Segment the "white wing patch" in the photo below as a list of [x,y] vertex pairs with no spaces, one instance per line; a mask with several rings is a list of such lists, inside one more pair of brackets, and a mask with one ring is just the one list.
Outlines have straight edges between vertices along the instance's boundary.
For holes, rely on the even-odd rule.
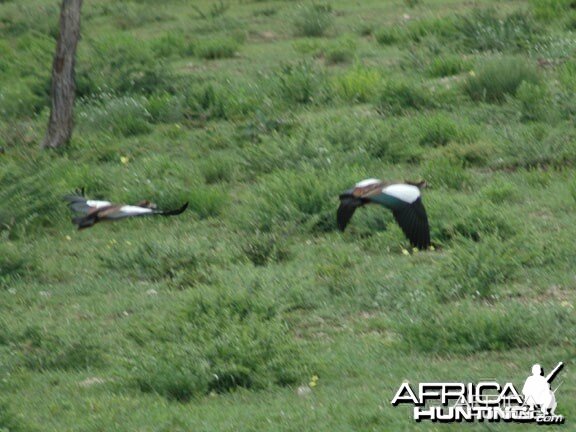
[[149,214],[153,212],[153,209],[143,207],[126,205],[120,208],[120,212],[123,214],[128,215],[132,215]]
[[86,203],[89,207],[96,208],[100,208],[104,207],[112,205],[110,204],[112,203],[107,201],[91,200],[87,200]]
[[381,180],[373,178],[369,178],[371,179],[366,179],[356,183],[355,187],[359,188],[363,188],[371,185],[380,183],[382,181]]
[[407,203],[411,204],[417,200],[420,196],[420,191],[418,187],[412,185],[404,184],[394,184],[383,188],[382,192],[388,195],[396,198]]

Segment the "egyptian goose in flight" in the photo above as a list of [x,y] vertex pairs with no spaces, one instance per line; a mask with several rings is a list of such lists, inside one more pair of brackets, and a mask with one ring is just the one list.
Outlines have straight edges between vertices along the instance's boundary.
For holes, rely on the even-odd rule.
[[188,202],[178,209],[170,210],[158,210],[155,204],[145,200],[135,205],[114,204],[108,201],[93,200],[85,199],[82,189],[73,195],[67,195],[63,198],[69,203],[70,210],[80,215],[73,218],[72,222],[77,225],[79,230],[81,229],[88,228],[101,221],[112,221],[132,217],[154,215],[172,216],[181,214],[187,209]]
[[359,182],[352,188],[340,194],[340,205],[337,212],[337,222],[340,230],[344,231],[357,208],[367,204],[379,204],[391,210],[395,219],[412,245],[420,249],[427,249],[430,245],[430,233],[427,215],[421,199],[420,189],[426,186],[426,182],[415,183],[409,182],[393,184],[387,184],[378,179],[367,179]]

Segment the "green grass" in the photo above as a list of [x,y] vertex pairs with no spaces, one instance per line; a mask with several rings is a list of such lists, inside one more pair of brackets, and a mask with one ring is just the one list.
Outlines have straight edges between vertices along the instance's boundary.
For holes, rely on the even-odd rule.
[[[57,31],[58,7],[52,0],[0,2],[0,156],[0,431],[124,430],[155,431],[235,431],[239,430],[366,431],[460,430],[462,425],[415,424],[409,408],[389,405],[400,382],[511,380],[519,388],[535,362],[547,368],[564,361],[557,411],[567,416],[566,431],[576,417],[574,389],[575,289],[576,136],[574,129],[576,87],[572,13],[569,1],[506,2],[433,0],[385,2],[183,1],[84,2],[77,68],[78,94],[72,143],[59,151],[39,150],[49,113],[49,76]],[[429,217],[434,251],[412,251],[390,212],[374,205],[358,209],[345,233],[338,232],[335,219],[339,193],[368,176],[397,181],[426,179],[423,200]],[[164,209],[190,202],[187,212],[175,218],[138,218],[76,231],[61,196],[84,186],[89,197],[132,203],[148,198]],[[490,430],[521,431],[527,425],[490,423]],[[471,431],[487,430],[488,424],[466,424]],[[315,382],[306,396],[300,388]]]

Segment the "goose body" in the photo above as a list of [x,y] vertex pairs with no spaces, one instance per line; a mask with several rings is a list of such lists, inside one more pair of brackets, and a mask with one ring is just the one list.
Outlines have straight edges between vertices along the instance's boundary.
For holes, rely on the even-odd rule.
[[148,201],[143,201],[137,205],[133,205],[115,204],[109,201],[95,200],[86,199],[83,195],[83,191],[77,194],[64,196],[64,198],[69,204],[69,208],[79,216],[73,217],[72,222],[78,226],[78,229],[88,228],[101,221],[113,221],[131,217],[154,215],[171,216],[180,214],[186,210],[188,203],[177,209],[171,210],[158,210],[155,204]]
[[402,183],[387,184],[378,179],[367,179],[359,182],[352,188],[340,194],[340,205],[337,212],[337,221],[339,229],[343,232],[351,219],[356,209],[367,204],[379,204],[391,210],[395,219],[413,246],[422,249],[427,249],[430,245],[430,233],[427,215],[421,199],[421,188],[425,186],[425,182],[415,183],[406,182]]

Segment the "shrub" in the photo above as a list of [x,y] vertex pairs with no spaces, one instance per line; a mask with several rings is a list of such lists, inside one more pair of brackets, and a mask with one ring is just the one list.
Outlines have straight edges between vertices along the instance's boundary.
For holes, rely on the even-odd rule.
[[87,188],[102,180],[97,169],[92,168],[88,176],[86,167],[76,161],[72,162],[64,158],[53,158],[50,154],[18,165],[19,169],[11,172],[4,176],[0,175],[0,224],[0,231],[6,231],[10,240],[34,233],[44,235],[53,226],[59,223],[69,223],[67,219],[67,209],[63,206],[57,206],[53,204],[59,201],[63,195],[71,190],[74,186],[67,189],[67,184],[86,184]]
[[200,58],[209,60],[227,58],[233,57],[237,51],[240,43],[235,39],[231,37],[217,37],[214,38],[198,40],[194,48],[194,54]]
[[203,279],[200,267],[201,259],[194,246],[183,242],[167,242],[146,242],[140,245],[129,248],[113,248],[113,253],[100,253],[99,258],[108,269],[120,272],[131,279],[142,280],[154,282],[167,281],[179,288],[183,288],[195,285],[199,281]]
[[340,253],[336,251],[330,251],[323,255],[323,261],[317,266],[316,275],[319,285],[327,287],[329,293],[336,296],[341,295],[352,295],[356,288],[356,283],[358,276],[355,269],[356,265],[353,259],[348,253]]
[[300,6],[298,11],[293,20],[293,24],[295,36],[315,37],[319,37],[324,35],[332,25],[332,8],[326,4],[313,4],[305,6]]
[[220,2],[212,4],[210,8],[206,14],[202,10],[195,6],[193,6],[197,13],[199,18],[207,20],[210,19],[214,19],[223,16],[227,12],[230,7],[230,3],[226,3],[222,0],[218,0]]
[[154,391],[168,398],[182,401],[211,392],[224,392],[240,388],[259,389],[275,385],[287,385],[294,384],[305,368],[305,361],[281,318],[277,305],[257,291],[242,290],[235,287],[233,292],[215,292],[211,290],[195,294],[186,307],[185,316],[175,323],[174,318],[164,334],[157,335],[159,346],[154,346],[152,353],[137,372],[136,380],[142,391]]
[[486,236],[479,243],[471,240],[462,240],[453,246],[449,257],[443,264],[436,280],[435,285],[442,299],[447,300],[470,296],[480,298],[492,298],[497,296],[494,290],[496,286],[513,280],[520,270],[520,262],[516,260],[515,244],[508,242],[503,242],[501,238],[494,236]]
[[356,65],[344,74],[333,79],[333,85],[335,94],[339,97],[346,101],[364,103],[374,98],[374,93],[380,88],[382,81],[382,76],[377,70],[366,67],[362,65]]
[[221,215],[222,215],[228,204],[230,198],[225,190],[213,187],[197,187],[190,194],[190,209],[196,213],[201,218],[215,217]]
[[569,13],[574,4],[572,0],[530,0],[533,13],[536,18],[547,22],[564,17]]
[[251,146],[247,147],[242,151],[250,173],[255,176],[271,173],[285,169],[293,169],[324,168],[330,165],[330,161],[326,157],[326,149],[323,145],[318,145],[318,141],[310,139],[310,130],[305,130],[301,133],[289,138],[283,137],[275,134],[271,136],[264,136],[258,146]]
[[275,15],[278,13],[278,9],[277,9],[273,7],[268,7],[270,8],[265,8],[253,11],[253,15],[256,17],[261,17],[259,16],[266,17],[270,17]]
[[421,4],[422,0],[404,0],[404,2],[407,6],[411,8],[415,8],[417,6]]
[[210,83],[197,88],[193,87],[186,93],[187,116],[193,118],[200,118],[209,119],[218,118],[223,119],[227,118],[229,110],[230,98],[226,91],[219,87]]
[[363,113],[356,113],[344,117],[342,114],[338,113],[338,115],[329,117],[318,126],[318,133],[325,137],[328,142],[336,149],[349,155],[355,152],[364,153],[368,151],[372,155],[380,157],[385,157],[387,153],[389,142],[393,133],[389,125],[384,122],[378,116],[373,114],[367,115]]
[[290,256],[290,252],[284,240],[273,234],[256,232],[255,234],[245,239],[243,247],[243,251],[246,257],[256,266],[264,266],[272,262],[282,262],[288,260]]
[[552,103],[552,99],[548,88],[542,84],[534,84],[530,82],[523,81],[518,87],[516,94],[516,100],[518,103],[521,116],[521,121],[542,121],[551,120],[555,114],[555,110]]
[[474,136],[472,129],[459,126],[460,125],[444,114],[435,114],[433,115],[426,115],[421,118],[419,122],[419,127],[421,131],[421,135],[419,141],[420,145],[436,147],[447,145],[450,141],[465,142],[471,142]]
[[397,26],[392,26],[390,27],[386,27],[382,28],[375,32],[374,36],[377,42],[382,45],[392,45],[399,42],[405,38],[405,33],[401,27]]
[[237,161],[230,157],[224,154],[218,154],[220,155],[210,156],[202,160],[201,171],[207,184],[212,184],[224,182],[230,182],[234,178]]
[[126,136],[130,136],[144,134],[150,132],[151,126],[149,121],[152,117],[146,108],[146,99],[127,96],[117,98],[110,95],[103,95],[99,102],[90,105],[86,105],[79,115],[81,126],[90,129],[97,131],[106,131],[115,135]]
[[26,423],[22,415],[15,414],[8,402],[0,399],[0,430],[10,432],[34,432],[36,429],[33,428]]
[[184,98],[180,96],[175,96],[165,92],[150,95],[144,103],[146,111],[149,113],[150,122],[155,123],[177,123],[183,120],[185,115]]
[[29,277],[34,275],[37,265],[33,256],[32,256],[24,250],[17,250],[13,243],[6,242],[0,244],[0,288],[8,287],[17,281],[27,276]]
[[499,57],[488,60],[481,65],[475,73],[469,76],[463,88],[473,100],[483,100],[490,102],[500,103],[504,101],[507,95],[514,96],[522,82],[526,82],[534,84],[538,84],[541,79],[534,65],[519,57]]
[[0,88],[0,115],[5,118],[34,117],[44,107],[48,105],[48,98],[44,95],[39,94],[33,91],[35,81],[31,79],[13,81],[6,84]]
[[465,188],[470,183],[470,175],[465,169],[462,162],[444,157],[440,156],[441,157],[434,157],[429,159],[424,166],[423,172],[427,182],[435,187],[441,187],[450,189],[461,190]]
[[324,78],[314,65],[310,62],[306,61],[302,61],[294,64],[286,64],[275,76],[277,90],[282,99],[290,103],[308,104],[314,101],[319,97],[322,87]]
[[412,20],[403,25],[396,25],[380,29],[375,35],[376,40],[383,45],[390,45],[402,42],[408,43],[411,42],[420,43],[425,41],[428,48],[436,49],[438,45],[437,38],[449,40],[454,39],[454,28],[451,19],[441,18],[443,19],[429,19]]
[[570,92],[576,92],[576,61],[572,60],[568,60],[560,66],[558,72],[558,78],[563,87]]
[[476,202],[454,200],[449,202],[443,201],[438,207],[433,200],[430,204],[430,219],[438,221],[431,226],[432,237],[442,242],[454,240],[463,237],[478,242],[487,237],[495,236],[503,240],[510,240],[519,233],[520,228],[513,223],[513,215],[508,211],[484,201]]
[[[564,341],[568,337],[564,331],[566,325],[573,325],[574,318],[569,309],[560,307],[555,304],[538,303],[530,304],[509,301],[499,305],[482,306],[470,301],[466,301],[447,308],[437,306],[419,312],[419,317],[408,316],[396,325],[398,334],[410,350],[443,354],[469,354],[485,351],[500,351],[518,348],[534,347],[535,340],[542,345],[555,345]],[[559,326],[559,321],[565,323]]]
[[415,42],[421,42],[425,41],[433,44],[438,38],[442,40],[451,41],[455,39],[457,32],[453,19],[449,17],[444,18],[422,19],[408,21],[405,29],[406,37]]
[[409,109],[420,110],[434,106],[434,103],[428,91],[422,87],[405,81],[397,80],[389,80],[380,86],[379,90],[376,96],[376,107],[379,112],[383,114],[396,115],[401,114]]
[[501,144],[502,157],[497,161],[497,165],[529,168],[546,166],[550,165],[560,167],[573,164],[575,160],[576,141],[573,130],[566,125],[559,125],[552,130],[546,125],[539,123],[533,123],[524,128],[508,131],[506,138]]
[[190,43],[182,32],[169,32],[151,41],[150,46],[156,56],[167,58],[172,57],[182,57],[192,55],[194,52],[194,44]]
[[517,187],[513,184],[509,182],[505,181],[494,181],[484,188],[482,192],[492,203],[497,204],[516,202],[521,198],[521,194]]
[[443,77],[455,75],[462,73],[462,72],[470,70],[471,62],[458,55],[451,55],[447,55],[435,56],[426,68],[428,75],[432,77]]
[[80,44],[78,54],[79,58],[77,70],[77,93],[81,96],[89,96],[108,91],[112,91],[121,94],[135,93],[148,94],[166,91],[173,91],[174,77],[171,67],[158,59],[149,45],[127,34],[104,37],[96,40],[90,45],[84,47]]
[[[59,28],[58,24],[59,8],[56,4],[45,4],[39,3],[27,4],[13,1],[13,5],[7,4],[3,6],[2,26],[0,30],[1,33],[16,36],[33,33],[37,33],[43,36],[48,36],[53,40],[57,39]],[[1,3],[8,3],[3,0]]]
[[181,402],[187,402],[195,396],[200,396],[207,393],[210,378],[208,361],[195,351],[193,347],[184,347],[179,344],[165,344],[156,348],[157,356],[145,356],[136,373],[136,383],[141,391],[147,393],[156,393],[165,397],[170,400],[175,400]]
[[77,335],[70,339],[49,333],[36,327],[28,327],[18,338],[17,345],[20,349],[20,361],[26,368],[37,371],[56,370],[82,370],[102,366],[104,362],[103,349],[89,337],[85,335]]
[[140,4],[142,2],[134,1],[127,1],[123,2],[115,2],[99,4],[99,13],[104,16],[117,28],[121,30],[126,30],[147,25],[157,22],[165,21],[171,17],[164,13],[162,8],[155,8]]
[[262,137],[268,135],[278,132],[279,133],[287,133],[294,127],[294,122],[290,117],[290,113],[285,113],[281,115],[272,111],[265,111],[258,109],[244,127],[241,132],[242,137],[247,138],[253,142],[260,142]]
[[[349,172],[342,173],[337,177],[321,171],[311,171],[294,170],[281,172],[267,176],[255,190],[253,201],[249,206],[251,210],[249,218],[251,224],[265,232],[270,232],[273,228],[287,224],[296,225],[302,225],[310,231],[331,231],[336,229],[334,214],[334,191],[342,190],[354,182]],[[325,181],[319,183],[317,179],[323,177]]]
[[462,16],[457,20],[456,25],[460,38],[462,46],[468,50],[481,51],[511,51],[516,52],[527,48],[539,32],[539,28],[534,24],[529,15],[523,12],[516,12],[503,18],[499,17],[494,9],[478,9],[470,17]]
[[185,106],[184,111],[187,118],[206,120],[215,119],[233,119],[237,117],[242,117],[256,110],[261,102],[253,88],[239,84],[227,83],[224,85],[209,82],[198,86],[192,86],[186,89],[184,93],[184,102]]
[[330,43],[324,48],[323,53],[326,63],[331,64],[349,63],[353,59],[356,46],[355,40],[351,38],[342,38]]

